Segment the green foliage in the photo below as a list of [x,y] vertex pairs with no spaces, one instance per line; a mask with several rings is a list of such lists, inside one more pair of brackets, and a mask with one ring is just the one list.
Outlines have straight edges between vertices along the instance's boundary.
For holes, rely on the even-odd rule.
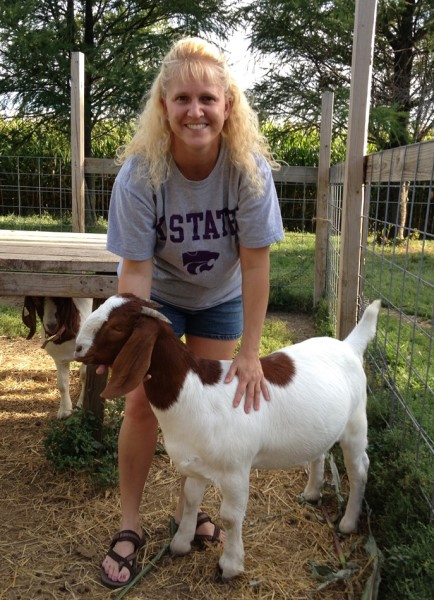
[[428,505],[420,490],[424,487],[432,485],[432,473],[421,464],[416,464],[412,438],[415,434],[409,429],[406,433],[400,428],[389,428],[386,423],[388,419],[388,398],[377,393],[376,397],[370,397],[368,403],[370,469],[366,494],[366,499],[371,511],[371,524],[374,536],[384,555],[379,597],[383,600],[425,600],[430,597],[434,588],[434,560],[432,550],[434,542],[434,524],[430,519]]
[[275,351],[291,343],[288,333],[287,325],[285,321],[280,319],[266,319],[262,334],[260,348],[260,355],[263,356]]
[[[33,117],[16,117],[5,119],[0,116],[0,156],[7,157],[12,157],[18,154],[35,157],[39,156],[60,158],[64,161],[71,161],[71,145],[69,132],[62,130],[55,121],[44,121],[40,123]],[[134,121],[125,122],[121,120],[116,122],[111,119],[105,119],[103,123],[97,122],[92,130],[91,155],[98,158],[114,158],[119,148],[130,140],[134,129]]]
[[[47,123],[54,123],[61,136],[69,137],[71,96],[70,82],[71,52],[82,52],[85,56],[84,100],[85,104],[85,141],[86,155],[88,156],[97,123],[100,131],[110,132],[113,123],[128,123],[134,119],[143,97],[148,91],[163,56],[174,40],[184,35],[213,35],[223,40],[233,23],[233,10],[228,4],[215,0],[159,0],[155,2],[119,2],[115,0],[105,0],[103,10],[97,0],[72,0],[68,2],[53,2],[49,0],[3,0],[0,4],[0,59],[5,76],[0,78],[0,110],[31,118],[32,131],[41,133]],[[24,154],[28,133],[17,130],[14,154]]]
[[29,331],[22,321],[21,316],[21,309],[10,306],[0,306],[0,335],[11,338],[22,337],[26,337]]
[[[278,122],[289,121],[307,129],[320,122],[321,92],[330,91],[334,92],[334,130],[343,133],[347,127],[351,75],[355,1],[351,0],[312,0],[308,2],[300,0],[256,0],[243,5],[239,10],[251,29],[251,47],[269,67],[252,91],[258,106],[267,117]],[[394,0],[393,2],[379,1],[377,14],[370,104],[372,108],[368,137],[378,148],[391,147],[425,140],[432,134],[434,119],[433,105],[434,39],[432,32],[434,4],[425,1],[423,11],[418,1]]]
[[56,471],[61,472],[74,471],[88,473],[96,487],[103,487],[114,485],[118,480],[117,459],[117,442],[119,430],[123,416],[123,402],[119,400],[112,402],[106,401],[101,442],[95,438],[95,432],[99,427],[99,420],[94,414],[77,409],[67,420],[52,420],[44,444],[46,456]]
[[[300,128],[300,124],[289,122],[282,124],[277,124],[267,122],[260,126],[269,143],[275,158],[285,164],[296,166],[318,166],[318,162],[320,143],[319,129],[315,126],[311,126]],[[331,164],[336,164],[345,161],[346,143],[345,137],[338,135],[333,136],[331,152]]]
[[332,325],[330,319],[327,300],[323,298],[319,300],[314,308],[315,328],[319,336],[326,336],[333,337],[334,333]]

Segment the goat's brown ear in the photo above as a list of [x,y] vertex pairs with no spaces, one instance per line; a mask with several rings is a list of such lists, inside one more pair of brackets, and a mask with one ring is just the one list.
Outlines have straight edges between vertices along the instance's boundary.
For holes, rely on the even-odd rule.
[[29,333],[26,338],[27,340],[31,339],[34,335],[36,331],[36,310],[34,301],[31,296],[26,296],[24,299],[24,305],[22,311],[22,320],[25,325],[29,328]]
[[144,377],[148,371],[154,346],[158,333],[159,325],[154,321],[148,319],[137,325],[117,356],[112,366],[112,373],[109,382],[101,394],[103,398],[111,398],[123,396],[127,393],[137,388],[143,381]]

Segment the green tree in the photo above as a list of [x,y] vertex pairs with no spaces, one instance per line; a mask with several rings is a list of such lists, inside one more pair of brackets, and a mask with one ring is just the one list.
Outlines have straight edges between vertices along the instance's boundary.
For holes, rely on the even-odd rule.
[[[303,126],[318,123],[322,91],[331,90],[335,95],[335,125],[337,130],[344,131],[347,121],[351,71],[352,37],[354,26],[355,0],[256,0],[240,10],[251,27],[251,50],[269,56],[269,69],[254,90],[260,108],[269,116]],[[433,134],[434,125],[434,0],[379,0],[374,57],[371,108],[370,141],[382,148],[420,141]]]
[[[141,99],[148,89],[161,59],[174,39],[184,35],[212,34],[224,38],[232,23],[231,9],[218,0],[20,0],[1,0],[0,9],[0,109],[20,117],[29,117],[36,131],[47,121],[55,121],[60,132],[67,135],[70,118],[70,59],[72,51],[84,52],[85,59],[85,155],[92,156],[92,133],[97,123],[99,135],[104,135],[117,122],[127,123],[136,115]],[[16,151],[23,147],[29,131],[15,139]]]

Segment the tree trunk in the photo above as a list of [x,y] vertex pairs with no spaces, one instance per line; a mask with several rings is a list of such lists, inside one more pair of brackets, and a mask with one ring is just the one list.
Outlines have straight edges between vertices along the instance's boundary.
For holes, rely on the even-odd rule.
[[410,181],[404,181],[401,187],[399,199],[398,222],[397,235],[397,239],[402,240],[405,238],[404,234],[407,217],[408,200]]

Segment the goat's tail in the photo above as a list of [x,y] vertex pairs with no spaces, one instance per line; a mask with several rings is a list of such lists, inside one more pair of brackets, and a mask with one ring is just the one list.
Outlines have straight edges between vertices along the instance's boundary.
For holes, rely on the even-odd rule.
[[381,300],[374,300],[366,309],[361,319],[357,325],[345,339],[344,341],[350,345],[359,357],[362,362],[363,360],[363,356],[368,344],[374,337],[376,332],[377,320],[381,304]]

